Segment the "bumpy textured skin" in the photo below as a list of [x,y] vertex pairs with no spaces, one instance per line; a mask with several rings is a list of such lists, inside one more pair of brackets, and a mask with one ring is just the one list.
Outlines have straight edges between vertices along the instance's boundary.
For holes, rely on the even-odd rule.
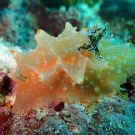
[[96,59],[94,53],[89,51],[85,50],[78,52],[76,49],[86,43],[88,39],[87,30],[83,28],[81,31],[77,32],[75,27],[73,27],[67,22],[64,31],[57,37],[53,37],[48,34],[42,30],[38,30],[35,36],[37,43],[37,48],[31,52],[27,54],[15,51],[13,54],[19,68],[18,68],[16,72],[8,75],[17,82],[18,88],[16,94],[16,101],[12,111],[21,110],[26,110],[31,107],[47,105],[61,101],[59,100],[78,101],[87,102],[98,99],[101,97],[107,96],[111,93],[119,90],[121,84],[125,82],[127,77],[131,76],[135,70],[135,56],[135,48],[130,46],[129,44],[118,45],[114,45],[110,40],[101,40],[99,48],[100,53],[103,59],[99,60]]

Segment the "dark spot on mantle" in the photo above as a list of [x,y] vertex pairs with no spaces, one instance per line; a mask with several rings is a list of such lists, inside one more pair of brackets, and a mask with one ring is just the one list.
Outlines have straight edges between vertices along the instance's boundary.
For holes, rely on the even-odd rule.
[[54,107],[54,110],[58,112],[60,112],[64,107],[64,102],[60,102],[57,106]]

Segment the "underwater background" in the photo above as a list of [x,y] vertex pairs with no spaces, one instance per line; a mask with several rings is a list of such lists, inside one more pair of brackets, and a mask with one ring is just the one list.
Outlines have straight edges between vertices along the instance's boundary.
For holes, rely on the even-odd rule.
[[[37,45],[34,35],[39,32],[38,29],[41,29],[52,36],[57,37],[64,30],[66,22],[69,22],[73,27],[77,27],[77,32],[86,27],[90,29],[97,23],[106,28],[107,23],[107,27],[106,34],[101,35],[106,39],[113,40],[113,43],[118,44],[127,44],[134,49],[135,45],[135,0],[37,0],[0,0],[0,135],[135,135],[135,65],[134,61],[130,66],[134,71],[131,76],[127,77],[125,82],[119,85],[120,86],[119,90],[109,95],[109,94],[100,99],[92,101],[89,103],[73,102],[69,104],[61,100],[60,104],[51,105],[48,107],[40,107],[32,108],[25,112],[11,112],[15,102],[15,95],[18,84],[7,75],[15,70],[16,70],[17,64],[11,54],[15,50],[25,53],[28,53],[35,49]],[[133,60],[135,57],[135,50],[133,54]],[[123,54],[126,55],[126,49]]]

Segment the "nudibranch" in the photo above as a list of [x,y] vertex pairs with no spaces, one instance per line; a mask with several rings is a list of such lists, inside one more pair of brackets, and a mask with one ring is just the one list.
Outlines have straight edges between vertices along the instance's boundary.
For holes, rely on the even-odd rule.
[[[10,50],[13,56],[17,63],[18,67],[14,73],[10,73],[9,76],[18,84],[18,88],[16,92],[16,99],[15,103],[13,107],[13,111],[22,110],[27,110],[34,107],[39,106],[47,106],[53,103],[64,101],[70,102],[75,101],[85,102],[87,103],[94,100],[97,100],[102,97],[108,96],[109,94],[119,90],[121,84],[125,82],[127,77],[131,76],[135,70],[135,47],[129,46],[131,45],[127,43],[123,44],[115,44],[109,39],[100,39],[97,47],[99,52],[103,59],[97,59],[94,51],[90,51],[86,49],[78,51],[78,47],[79,48],[90,42],[88,32],[86,27],[78,32],[76,31],[76,27],[72,27],[72,25],[67,22],[63,31],[58,37],[54,37],[42,30],[38,30],[35,36],[37,42],[37,46],[34,50],[29,53],[25,53],[19,52],[15,50]],[[106,27],[102,30],[106,29]]]

